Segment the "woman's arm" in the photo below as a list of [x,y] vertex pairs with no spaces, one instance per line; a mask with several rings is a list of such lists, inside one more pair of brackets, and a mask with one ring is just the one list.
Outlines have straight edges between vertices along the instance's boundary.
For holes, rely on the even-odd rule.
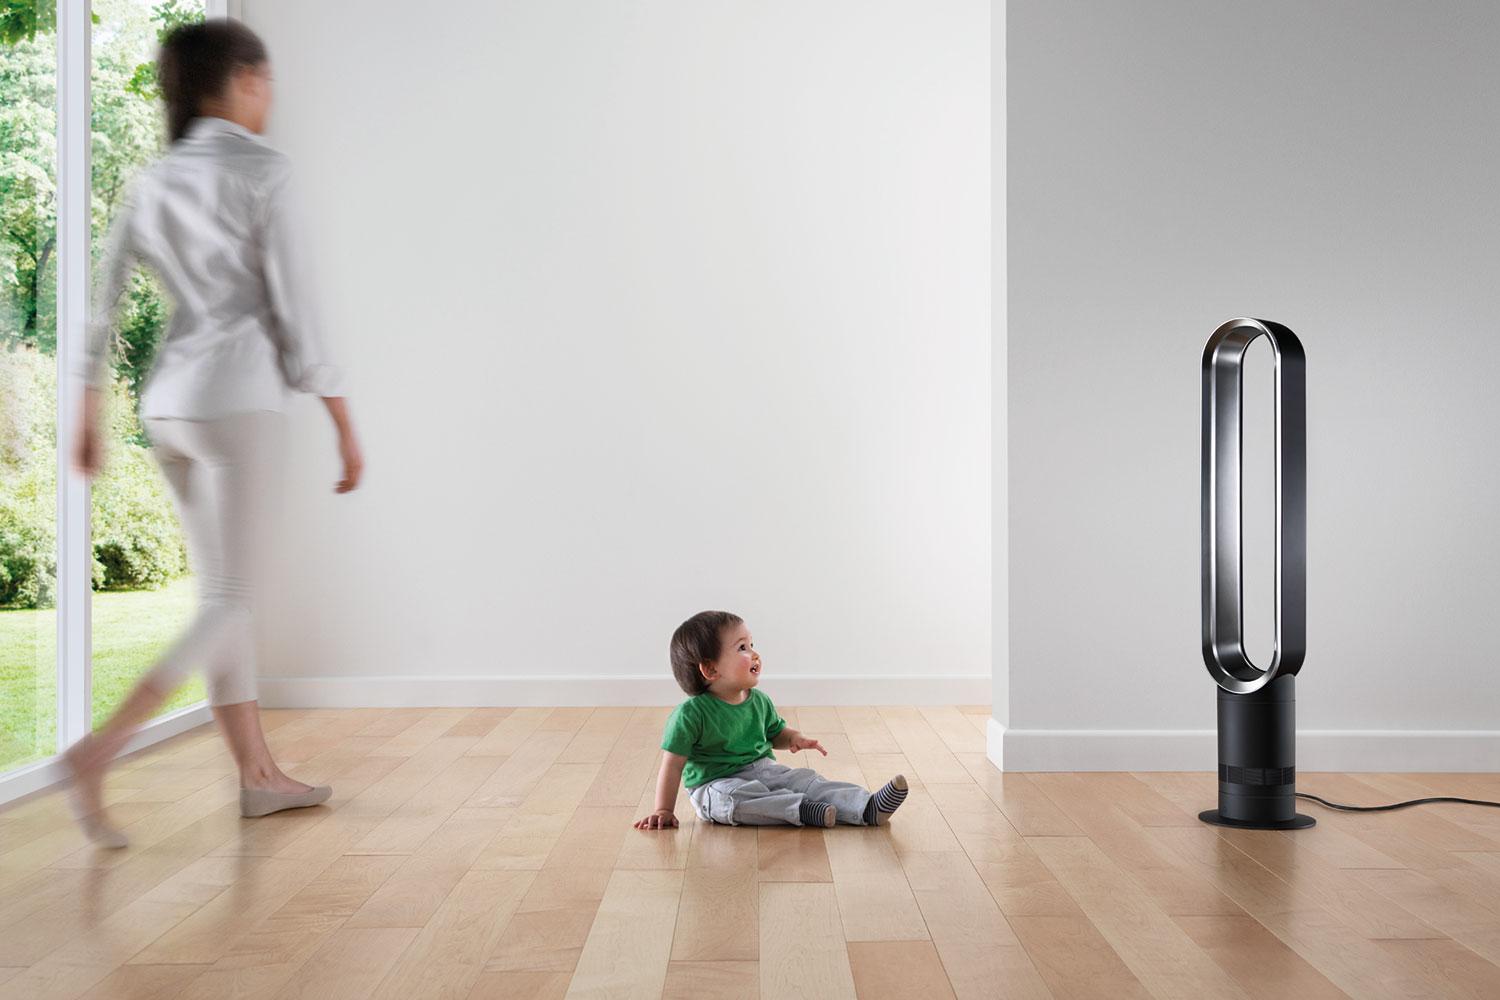
[[267,191],[258,224],[258,232],[263,252],[262,265],[268,299],[276,320],[272,326],[285,376],[291,388],[326,398],[346,395],[346,373],[336,361],[323,321],[319,298],[315,291],[314,269],[302,230],[303,208],[288,166],[284,161]]
[[136,260],[131,237],[131,228],[135,202],[135,190],[133,185],[127,189],[121,205],[110,225],[100,276],[94,295],[92,313],[86,328],[85,347],[74,369],[85,385],[73,451],[75,466],[88,478],[98,473],[103,461],[102,429],[99,424],[103,393],[110,384],[113,376],[110,365],[111,348],[115,341],[120,303]]
[[674,814],[675,802],[683,771],[687,762],[687,758],[664,750],[658,778],[656,797],[656,809],[652,814],[636,822],[634,826],[639,829],[655,829],[678,826],[678,822]]
[[344,469],[343,479],[336,485],[336,492],[341,493],[349,492],[357,487],[362,471],[363,464],[362,455],[355,437],[345,397],[339,396],[326,396],[321,398],[334,424],[338,434],[340,454]]

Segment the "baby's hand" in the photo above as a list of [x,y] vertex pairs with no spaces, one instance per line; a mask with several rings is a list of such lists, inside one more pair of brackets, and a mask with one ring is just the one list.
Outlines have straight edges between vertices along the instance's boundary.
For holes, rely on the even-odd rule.
[[679,826],[673,810],[667,809],[658,809],[648,816],[637,821],[633,824],[636,829],[662,829]]
[[795,753],[803,749],[815,749],[821,752],[825,756],[827,756],[827,752],[817,740],[798,735],[789,742],[788,747],[791,753]]

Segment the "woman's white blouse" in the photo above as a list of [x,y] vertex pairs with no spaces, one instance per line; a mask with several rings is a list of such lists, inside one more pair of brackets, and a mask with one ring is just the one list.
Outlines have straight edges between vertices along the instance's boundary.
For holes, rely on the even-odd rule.
[[345,374],[335,360],[315,307],[311,276],[297,227],[299,219],[287,158],[254,133],[223,118],[196,117],[164,157],[137,177],[112,225],[80,373],[94,388],[107,385],[110,348],[115,339],[119,303],[136,262],[144,262],[160,277],[173,301],[172,314],[141,395],[141,416],[203,419],[256,410],[282,411],[295,390],[333,397],[345,394]]

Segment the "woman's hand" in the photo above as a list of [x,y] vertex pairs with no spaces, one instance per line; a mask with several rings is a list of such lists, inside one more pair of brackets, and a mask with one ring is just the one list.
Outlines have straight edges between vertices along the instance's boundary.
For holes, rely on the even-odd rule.
[[80,417],[79,430],[76,436],[73,455],[75,467],[88,478],[93,478],[100,470],[102,463],[102,440],[99,413],[101,403],[100,394],[97,390],[90,388],[85,391]]
[[339,452],[343,468],[343,477],[336,486],[336,493],[346,493],[356,489],[361,476],[363,467],[362,455],[355,437],[345,397],[321,397],[337,431]]
[[362,454],[351,430],[339,433],[339,452],[343,467],[343,477],[336,487],[336,493],[346,493],[356,489],[361,476],[363,467]]
[[658,809],[649,815],[637,821],[633,824],[636,829],[663,829],[679,825],[673,809]]
[[827,756],[827,752],[817,740],[806,737],[799,733],[790,739],[788,748],[792,754],[804,749],[815,749],[821,752],[825,756]]
[[101,441],[98,427],[93,424],[85,424],[80,428],[76,438],[74,457],[75,468],[86,477],[91,479],[98,473],[101,463]]

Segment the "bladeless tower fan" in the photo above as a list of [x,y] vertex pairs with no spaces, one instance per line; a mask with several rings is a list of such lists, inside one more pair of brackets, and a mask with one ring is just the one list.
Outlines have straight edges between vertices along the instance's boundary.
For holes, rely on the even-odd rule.
[[[1296,335],[1284,325],[1264,320],[1240,318],[1223,323],[1209,338],[1203,353],[1202,424],[1202,624],[1204,662],[1217,687],[1218,808],[1199,813],[1205,823],[1238,828],[1289,830],[1312,827],[1316,820],[1295,811],[1295,678],[1305,657],[1306,553],[1306,444],[1305,353]],[[1263,669],[1252,663],[1244,648],[1242,598],[1242,451],[1241,438],[1243,363],[1248,346],[1264,335],[1275,354],[1275,647],[1270,663]]]

